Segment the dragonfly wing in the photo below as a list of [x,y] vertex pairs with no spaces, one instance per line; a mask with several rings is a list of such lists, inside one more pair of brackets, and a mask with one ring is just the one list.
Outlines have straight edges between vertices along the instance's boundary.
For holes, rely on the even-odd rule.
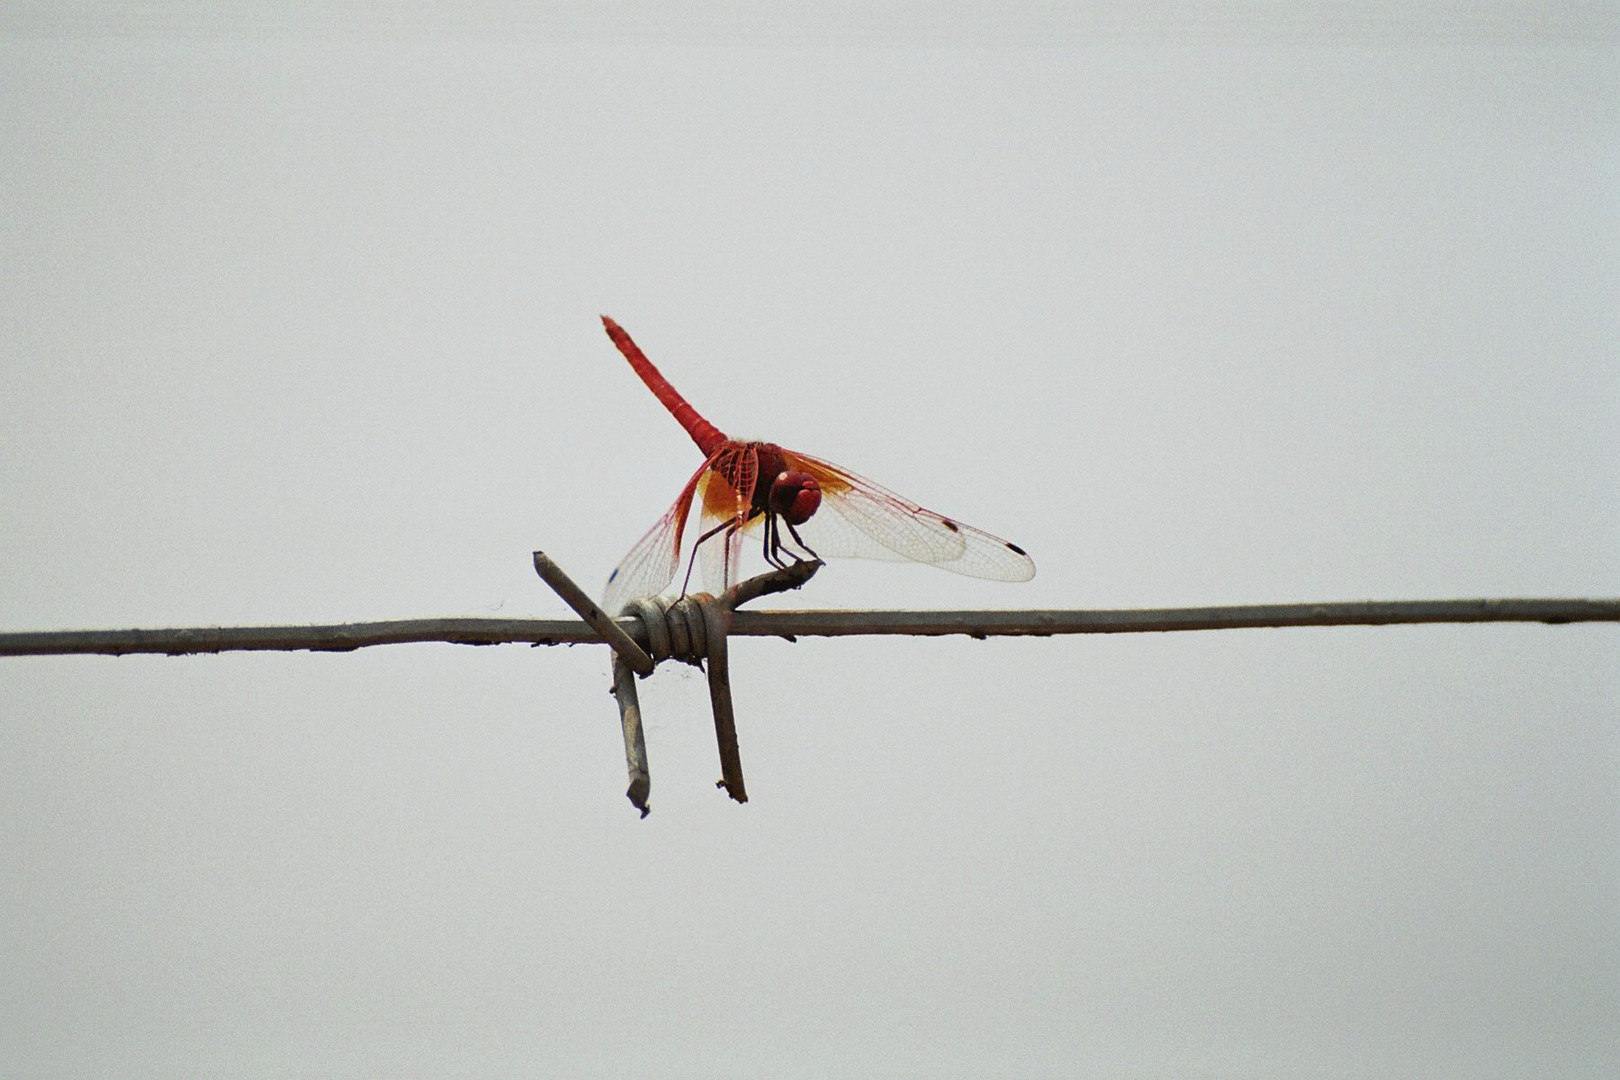
[[[741,578],[740,568],[744,529],[721,529],[704,542],[698,555],[702,570],[703,589],[718,597]],[[713,528],[721,522],[705,518],[706,531]]]
[[733,444],[722,448],[701,480],[702,532],[698,535],[704,536],[698,556],[702,565],[704,587],[717,597],[738,580],[742,538],[748,521],[758,469],[757,452],[745,444]]
[[823,502],[818,513],[798,529],[808,543],[823,555],[921,562],[969,576],[994,580],[1023,581],[1032,578],[1035,571],[1032,559],[1016,545],[916,504],[869,480],[830,463],[795,452],[785,452],[790,468],[802,469],[816,479],[822,490]]
[[686,484],[675,503],[632,548],[608,578],[603,595],[603,608],[609,615],[618,616],[629,601],[660,594],[671,583],[679,566],[682,535],[697,487],[710,468],[712,458],[705,462]]

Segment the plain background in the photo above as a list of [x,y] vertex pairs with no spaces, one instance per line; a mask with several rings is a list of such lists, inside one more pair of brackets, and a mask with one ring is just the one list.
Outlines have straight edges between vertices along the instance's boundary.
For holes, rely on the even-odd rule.
[[[539,547],[594,587],[674,496],[697,454],[602,336],[597,314],[612,313],[721,429],[814,452],[1027,547],[1040,568],[1032,584],[1000,587],[910,565],[835,563],[788,606],[1073,608],[1378,598],[1620,594],[1620,31],[1605,5],[947,6],[596,5],[514,8],[16,5],[0,24],[0,628],[314,623],[438,615],[563,616],[528,564]],[[1266,631],[1042,640],[737,640],[731,656],[751,804],[720,794],[704,680],[683,667],[645,683],[655,813],[641,822],[628,804],[605,650],[414,646],[325,654],[0,660],[0,1072],[7,1076],[1610,1077],[1620,1068],[1620,636],[1611,625]]]

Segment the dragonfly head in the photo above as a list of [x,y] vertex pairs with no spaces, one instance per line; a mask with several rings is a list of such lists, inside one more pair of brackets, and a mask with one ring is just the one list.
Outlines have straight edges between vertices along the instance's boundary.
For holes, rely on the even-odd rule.
[[806,472],[790,469],[779,474],[772,483],[769,500],[771,511],[779,515],[790,525],[800,525],[810,519],[819,507],[821,500],[821,490],[817,481]]

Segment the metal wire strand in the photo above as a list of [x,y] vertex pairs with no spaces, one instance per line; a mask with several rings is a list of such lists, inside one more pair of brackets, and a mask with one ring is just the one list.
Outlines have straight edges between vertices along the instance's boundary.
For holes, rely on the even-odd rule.
[[[1620,599],[1521,598],[1497,599],[1338,602],[1154,609],[891,611],[846,610],[734,612],[730,635],[771,637],[885,635],[1041,636],[1327,626],[1459,623],[1543,623],[1620,622]],[[247,651],[345,651],[374,646],[430,642],[478,645],[513,643],[544,645],[598,643],[604,639],[583,622],[565,619],[442,618],[324,625],[27,631],[0,633],[0,656],[168,654],[173,655]],[[642,624],[635,618],[614,619],[621,629],[633,632]]]

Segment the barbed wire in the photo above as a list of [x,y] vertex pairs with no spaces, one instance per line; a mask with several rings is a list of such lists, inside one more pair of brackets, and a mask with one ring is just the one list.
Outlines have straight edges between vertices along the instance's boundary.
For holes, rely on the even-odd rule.
[[740,611],[737,607],[767,594],[801,588],[821,566],[820,560],[796,562],[736,584],[717,597],[702,592],[671,602],[658,598],[633,602],[623,617],[612,619],[545,552],[535,551],[534,570],[581,620],[460,618],[404,620],[329,625],[54,631],[0,633],[0,656],[157,653],[173,655],[238,651],[348,651],[378,645],[433,642],[482,645],[522,642],[530,646],[606,642],[613,650],[613,693],[619,708],[628,780],[627,797],[644,818],[650,811],[651,780],[635,677],[651,675],[660,660],[673,659],[705,667],[709,680],[721,769],[718,785],[737,803],[747,802],[729,674],[727,638],[736,635],[780,637],[874,635],[1050,636],[1091,633],[1128,633],[1284,627],[1502,622],[1564,623],[1620,620],[1620,599],[1499,599],[1341,602],[1158,609],[987,611]]
[[[1486,599],[1333,602],[1141,609],[1013,610],[798,610],[734,612],[729,630],[732,636],[781,637],[879,635],[965,635],[977,638],[1331,626],[1509,622],[1555,624],[1620,621],[1620,599],[1508,598]],[[319,625],[64,630],[0,632],[0,656],[99,654],[201,654],[234,651],[349,651],[367,647],[416,643],[561,645],[603,642],[604,637],[584,622],[570,619],[427,618]],[[623,618],[614,621],[626,631],[639,632],[640,620]]]

